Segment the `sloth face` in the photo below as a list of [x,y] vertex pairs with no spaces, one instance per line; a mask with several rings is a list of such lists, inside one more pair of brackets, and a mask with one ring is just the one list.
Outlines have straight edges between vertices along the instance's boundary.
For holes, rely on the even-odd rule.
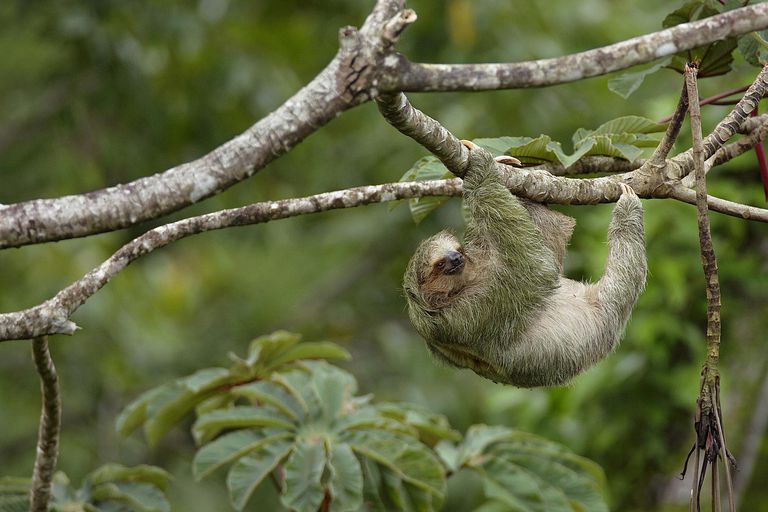
[[425,299],[433,306],[444,306],[448,303],[467,286],[472,263],[461,244],[454,236],[444,232],[437,235],[428,241],[426,262],[420,273],[420,290]]

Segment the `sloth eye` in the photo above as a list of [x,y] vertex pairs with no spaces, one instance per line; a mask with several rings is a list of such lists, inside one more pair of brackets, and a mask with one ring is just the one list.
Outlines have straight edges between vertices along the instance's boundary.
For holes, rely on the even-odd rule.
[[441,270],[444,269],[445,265],[445,261],[441,261],[436,264],[436,267]]

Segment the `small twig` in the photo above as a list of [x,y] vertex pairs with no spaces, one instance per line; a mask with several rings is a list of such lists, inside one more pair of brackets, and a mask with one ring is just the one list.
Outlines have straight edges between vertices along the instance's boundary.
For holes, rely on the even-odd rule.
[[35,365],[41,381],[42,407],[39,429],[36,457],[30,494],[30,512],[47,512],[51,495],[51,485],[56,466],[60,433],[61,415],[61,405],[57,374],[48,347],[48,341],[46,336],[34,338],[32,347]]
[[[747,90],[749,86],[741,86],[743,87],[734,88],[720,93],[707,98],[700,101],[700,106],[711,104],[715,105],[720,104],[719,101],[723,99],[736,94],[743,93]],[[677,112],[676,112],[658,121],[661,125],[662,124],[666,123],[673,119]],[[731,105],[736,103],[735,100]],[[686,96],[687,99],[687,93]]]
[[661,123],[670,122],[664,136],[654,151],[650,159],[651,165],[659,166],[664,163],[676,140],[679,134],[682,124],[684,118],[688,108],[688,98],[686,90],[684,85],[683,90],[682,89],[674,114],[667,119],[660,122]]

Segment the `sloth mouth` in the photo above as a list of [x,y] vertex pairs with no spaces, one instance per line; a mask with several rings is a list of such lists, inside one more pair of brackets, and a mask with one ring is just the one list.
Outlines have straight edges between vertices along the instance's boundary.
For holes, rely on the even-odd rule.
[[445,271],[445,273],[449,275],[453,275],[458,273],[462,271],[465,265],[465,263],[462,259],[461,261],[457,263],[453,266]]

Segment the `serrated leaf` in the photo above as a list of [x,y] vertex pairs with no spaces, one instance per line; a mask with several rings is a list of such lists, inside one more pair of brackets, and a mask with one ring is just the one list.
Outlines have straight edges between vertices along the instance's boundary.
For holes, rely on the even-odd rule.
[[347,431],[338,436],[343,442],[347,442],[355,452],[371,459],[395,472],[403,481],[423,489],[435,495],[441,501],[445,490],[445,476],[442,466],[432,451],[412,438],[385,431]]
[[170,506],[162,492],[153,485],[139,482],[117,482],[98,485],[92,489],[91,498],[94,503],[115,501],[126,505],[137,512],[170,512]]
[[94,486],[105,483],[118,481],[147,483],[152,485],[163,491],[167,488],[167,485],[171,478],[170,474],[161,468],[149,465],[139,465],[130,467],[114,463],[108,463],[91,472],[86,479]]
[[321,439],[317,439],[313,442],[305,441],[296,444],[292,454],[284,465],[285,485],[285,491],[281,497],[281,503],[295,512],[316,512],[324,498],[325,491],[321,479],[327,462],[324,445]]
[[357,510],[361,507],[363,499],[363,476],[360,463],[348,445],[335,443],[331,446],[329,462],[327,466],[331,477],[328,482],[331,499],[329,510],[333,512],[352,512]]
[[269,371],[281,366],[297,360],[310,359],[331,359],[348,360],[352,357],[347,350],[332,342],[303,342],[289,349],[273,359],[266,367]]
[[624,73],[608,81],[608,89],[626,99],[640,87],[645,78],[665,67],[669,66],[672,61],[672,56],[665,58],[646,68],[637,71]]
[[263,446],[294,437],[289,433],[280,433],[268,436],[263,430],[249,429],[243,429],[225,434],[198,450],[193,461],[193,474],[198,481],[204,478],[223,466],[227,465],[248,454],[262,448]]
[[276,411],[261,407],[241,406],[229,409],[212,411],[199,417],[192,427],[193,436],[199,445],[205,443],[217,436],[222,430],[232,428],[273,427],[292,431],[296,427],[286,416]]
[[284,388],[273,382],[267,381],[259,381],[236,387],[231,390],[231,395],[245,397],[255,405],[267,405],[273,407],[291,419],[297,421],[303,416],[304,412],[294,396]]
[[268,475],[290,454],[293,447],[293,442],[284,441],[274,443],[241,458],[232,466],[227,476],[227,486],[231,502],[234,508],[239,511],[244,509],[255,490]]

